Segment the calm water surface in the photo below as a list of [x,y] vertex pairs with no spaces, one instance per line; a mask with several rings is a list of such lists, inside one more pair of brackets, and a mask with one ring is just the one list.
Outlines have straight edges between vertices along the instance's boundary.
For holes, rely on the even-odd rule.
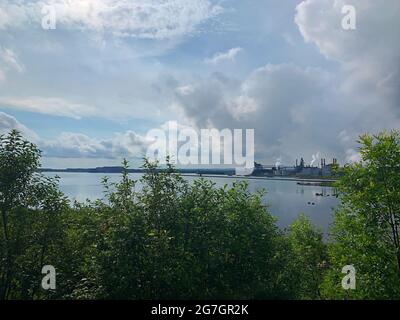
[[[287,226],[302,212],[309,216],[313,223],[327,232],[329,225],[332,221],[332,209],[336,207],[339,203],[338,199],[333,196],[333,191],[332,187],[306,186],[297,185],[296,181],[266,180],[262,180],[248,179],[251,192],[261,189],[266,189],[267,193],[264,197],[265,202],[269,207],[270,212],[278,218],[278,225],[283,228]],[[108,176],[113,183],[120,179],[120,174],[86,173],[56,173],[61,177],[60,184],[61,190],[72,200],[84,201],[88,199],[94,200],[103,197],[103,189],[101,183],[102,177]],[[218,186],[222,186],[226,184],[231,185],[237,178],[206,178],[213,180]],[[139,179],[142,174],[131,174],[132,179]],[[199,178],[195,177],[186,176],[185,179],[192,181]],[[321,193],[326,196],[316,196],[316,193]],[[57,174],[48,173],[49,177]]]

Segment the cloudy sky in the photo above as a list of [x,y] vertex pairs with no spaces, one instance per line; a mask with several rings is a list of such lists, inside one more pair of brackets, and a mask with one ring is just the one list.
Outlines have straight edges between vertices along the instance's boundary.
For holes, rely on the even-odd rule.
[[[400,127],[400,0],[161,0],[0,0],[0,132],[6,132],[15,127],[40,146],[44,154],[43,165],[49,167],[65,167],[115,165],[125,156],[137,165],[148,143],[144,136],[150,129],[161,128],[170,120],[197,128],[255,128],[256,159],[263,162],[292,164],[296,158],[302,156],[309,162],[315,154],[329,159],[335,156],[342,162],[358,160],[356,141],[358,134]],[[341,26],[343,5],[353,5],[356,10],[356,30],[344,30]],[[42,29],[43,8],[51,4],[57,15],[56,30]]]

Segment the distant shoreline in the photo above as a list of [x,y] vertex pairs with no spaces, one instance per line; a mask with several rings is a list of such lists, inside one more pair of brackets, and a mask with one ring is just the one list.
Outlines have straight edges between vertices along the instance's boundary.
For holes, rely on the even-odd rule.
[[[337,181],[337,179],[327,178],[322,179],[320,178],[312,178],[290,177],[283,177],[275,176],[277,177],[259,176],[250,176],[238,175],[222,173],[218,174],[198,173],[188,173],[177,171],[183,176],[191,177],[218,178],[230,179],[253,180],[266,180],[289,181],[294,181],[307,184],[308,183],[324,184],[328,185]],[[72,169],[41,169],[40,172],[53,173],[101,173],[106,175],[109,174],[119,174],[123,171],[100,171],[94,170]],[[129,169],[128,172],[131,173],[145,173],[146,170],[142,169]]]
[[201,176],[197,174],[180,174],[184,176],[205,177],[223,178],[240,179],[265,180],[271,180],[288,181],[307,182],[324,183],[322,182],[332,183],[337,181],[337,179],[326,179],[310,178],[288,177],[289,178],[279,177],[273,177],[251,176],[247,176],[231,175],[233,176],[225,175],[212,175],[202,174]]

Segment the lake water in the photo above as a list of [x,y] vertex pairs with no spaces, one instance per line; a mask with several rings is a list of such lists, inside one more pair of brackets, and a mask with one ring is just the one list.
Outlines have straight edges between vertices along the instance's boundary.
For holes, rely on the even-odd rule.
[[[250,190],[255,191],[259,189],[266,189],[267,193],[264,197],[265,204],[269,205],[269,211],[278,218],[278,225],[282,228],[286,227],[297,217],[299,213],[304,213],[311,219],[314,224],[322,229],[326,233],[332,220],[333,209],[339,204],[339,200],[333,196],[333,188],[329,187],[315,186],[306,186],[298,185],[296,181],[269,180],[259,179],[248,179]],[[94,200],[103,197],[103,189],[101,183],[102,177],[108,176],[113,183],[120,179],[120,174],[86,173],[57,173],[60,178],[60,189],[72,200],[84,201],[88,199]],[[218,186],[222,186],[226,184],[231,185],[237,178],[212,177],[207,179],[213,180]],[[139,180],[142,174],[129,174],[134,179]],[[188,181],[192,181],[199,177],[185,176]],[[57,174],[47,173],[48,176],[54,176]],[[325,196],[317,196],[316,193],[323,194]]]

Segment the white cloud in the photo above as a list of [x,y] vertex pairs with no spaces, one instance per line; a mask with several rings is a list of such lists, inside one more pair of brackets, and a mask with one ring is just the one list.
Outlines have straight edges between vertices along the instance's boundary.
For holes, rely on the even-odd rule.
[[6,14],[5,10],[0,7],[0,29],[4,29],[7,23],[8,17],[7,12]]
[[61,98],[47,97],[0,97],[0,104],[2,107],[15,109],[46,114],[58,116],[71,117],[69,118],[79,119],[84,116],[89,116],[96,115],[97,112],[95,108],[87,105],[71,103]]
[[189,95],[193,92],[194,88],[193,87],[189,85],[184,85],[186,86],[181,86],[177,88],[176,87],[176,92],[181,95]]
[[[354,158],[355,142],[358,134],[366,131],[375,132],[383,128],[400,128],[400,43],[398,39],[400,2],[396,0],[307,0],[298,5],[295,20],[304,40],[333,63],[325,64],[321,58],[322,67],[329,66],[330,73],[314,68],[301,67],[291,64],[267,65],[249,72],[243,80],[217,73],[210,76],[190,75],[192,68],[187,71],[160,69],[141,62],[124,70],[140,75],[133,84],[124,73],[118,83],[119,70],[107,60],[97,59],[92,51],[79,66],[88,76],[86,60],[95,62],[88,67],[97,72],[90,80],[94,80],[93,93],[86,89],[87,101],[93,101],[100,116],[110,117],[114,115],[155,117],[154,106],[162,106],[156,111],[164,114],[163,120],[176,114],[161,109],[166,105],[178,106],[183,115],[198,127],[235,128],[256,128],[256,141],[263,160],[274,162],[279,154],[283,163],[290,163],[295,156],[304,156],[308,162],[318,149],[324,158],[335,156],[349,161]],[[135,0],[129,1],[101,0],[73,1],[49,0],[45,2],[67,6],[59,9],[59,28],[73,30],[93,31],[101,38],[104,33],[150,39],[174,39],[197,31],[203,22],[217,16],[221,9],[208,0],[144,1]],[[63,99],[33,97],[15,98],[15,87],[13,92],[0,99],[0,103],[6,107],[77,118],[98,115],[93,107],[70,102]],[[0,28],[31,27],[33,23],[40,29],[40,13],[37,9],[38,1],[3,1],[0,5]],[[117,143],[113,138],[104,140],[70,134],[53,143],[53,154],[57,145],[65,141],[66,147],[56,152],[64,154],[75,147],[87,155],[104,154],[111,157],[103,148],[109,142],[114,150],[118,150]],[[353,4],[357,11],[358,22],[356,31],[346,31],[341,28],[341,8],[342,4]],[[206,60],[210,64],[234,60],[241,48],[233,48],[229,51],[218,53]],[[119,57],[112,56],[118,63],[131,60],[133,54],[140,51],[135,48],[131,50],[118,50]],[[296,44],[293,48],[294,61],[305,61],[300,55],[311,48],[296,48],[302,38],[296,38]],[[173,80],[162,86],[153,74],[173,74]],[[290,44],[292,39],[284,34],[294,35],[294,31],[279,30]],[[79,51],[75,45],[70,53],[84,51],[79,41]],[[8,71],[2,64],[0,75],[7,76]],[[198,72],[204,75],[210,68],[205,68]],[[111,79],[112,83],[102,82],[102,78]],[[155,89],[150,91],[148,83],[153,84]],[[98,90],[103,93],[101,100],[97,94]],[[262,56],[264,52],[256,52],[257,56]],[[69,89],[74,84],[70,78]],[[113,72],[107,74],[108,67]]]
[[15,26],[21,27],[25,24],[37,24],[40,28],[42,15],[41,10],[44,5],[49,5],[55,8],[57,19],[57,27],[63,27],[69,29],[87,30],[104,33],[108,33],[120,36],[127,36],[146,39],[168,39],[187,35],[193,33],[200,24],[209,19],[216,17],[223,10],[220,6],[214,5],[208,0],[172,0],[168,1],[160,0],[72,0],[68,1],[60,0],[46,0],[33,2],[24,0],[14,3],[14,1],[5,1],[0,7],[0,17],[4,17],[4,22],[0,24],[0,28]]
[[22,124],[14,117],[7,114],[3,112],[0,112],[0,134],[5,134],[9,132],[14,129],[18,130],[20,132],[27,138],[34,142],[38,142],[39,138],[36,133],[31,130]]
[[[400,97],[398,88],[400,84],[400,62],[399,58],[400,50],[399,32],[400,28],[400,2],[396,0],[349,0],[306,0],[297,6],[297,12],[295,20],[306,42],[313,43],[325,57],[339,62],[344,73],[343,78],[342,89],[359,97],[366,106],[369,102],[383,104],[400,109]],[[357,23],[356,30],[344,30],[341,26],[341,21],[344,16],[341,12],[342,6],[352,4],[356,10]]]
[[217,64],[223,61],[234,61],[236,57],[243,49],[239,47],[229,49],[227,52],[221,52],[217,53],[211,58],[205,60],[206,63],[213,64]]
[[258,105],[255,99],[252,98],[247,95],[240,95],[233,98],[230,104],[230,108],[229,109],[234,118],[239,121],[246,118],[247,117],[252,117],[253,114],[255,114],[258,108]]
[[0,59],[3,64],[10,68],[15,70],[20,73],[23,73],[25,69],[24,65],[22,63],[15,52],[8,48],[4,48],[0,47]]
[[[364,132],[370,132],[375,133],[383,129],[400,128],[400,96],[399,92],[400,84],[400,44],[398,34],[400,27],[400,2],[395,0],[353,0],[349,1],[341,0],[332,1],[328,0],[306,0],[297,6],[295,20],[305,41],[314,44],[321,53],[328,59],[338,62],[340,69],[337,75],[338,80],[337,88],[332,90],[336,96],[342,96],[342,107],[345,116],[346,126],[332,122],[331,126],[342,127],[343,131],[338,136],[346,161],[353,162],[359,160],[359,155],[355,148],[355,141],[358,135]],[[341,22],[343,16],[341,10],[344,5],[353,5],[356,10],[357,25],[355,30],[350,31],[342,29]]]
[[[106,139],[97,139],[80,133],[64,132],[53,140],[40,140],[39,145],[43,152],[44,157],[49,158],[56,158],[63,159],[67,158],[84,159],[122,159],[123,157],[133,159],[141,159],[147,155],[148,148],[155,142],[154,138],[151,134],[147,136],[142,135],[130,130],[123,133],[116,133],[113,137]],[[166,140],[162,142],[168,142],[175,143],[180,146],[186,142],[179,141],[171,135],[169,130],[177,130],[178,135],[182,132],[188,129],[192,130],[193,128],[184,124],[172,121],[164,123],[154,129],[159,130],[164,133]],[[198,141],[190,141],[194,153],[198,151]],[[172,161],[176,159],[176,155],[174,150],[169,150]],[[167,153],[167,150],[163,150],[162,143],[158,147],[158,151]],[[213,140],[212,143],[216,146],[220,143]],[[158,139],[162,139],[161,135]]]
[[[398,38],[400,6],[400,1],[373,0],[345,0],[307,0],[298,5],[295,20],[305,41],[313,44],[327,59],[337,62],[336,67],[332,64],[329,72],[314,68],[301,67],[291,64],[267,65],[252,72],[242,81],[217,73],[208,78],[194,81],[191,85],[192,91],[177,92],[175,105],[179,105],[184,115],[199,127],[234,128],[246,128],[255,129],[257,157],[263,161],[274,163],[277,155],[281,155],[283,163],[291,163],[295,157],[304,156],[306,161],[312,161],[315,150],[319,150],[321,157],[329,159],[333,157],[339,158],[343,162],[350,162],[359,160],[356,142],[358,135],[364,132],[375,133],[386,128],[400,128],[400,43]],[[343,30],[341,26],[342,15],[341,11],[343,4],[353,4],[357,12],[357,29],[352,31]]]
[[[314,43],[325,56],[331,59],[346,63],[356,63],[356,60],[367,60],[372,62],[371,58],[376,58],[377,55],[381,57],[392,58],[397,57],[400,46],[398,39],[398,32],[400,25],[398,18],[400,11],[400,3],[395,0],[353,0],[349,1],[345,0],[305,0],[297,6],[295,20],[304,39],[308,42]],[[342,7],[350,4],[355,7],[358,22],[355,30],[344,30],[341,25],[341,21],[344,16],[341,12]],[[385,44],[397,50],[387,50]],[[379,63],[378,58],[372,60]]]
[[31,2],[19,1],[13,1],[3,0],[0,5],[0,29],[6,29],[10,27],[21,27],[25,23],[29,21],[29,15],[35,11],[33,9],[37,4]]
[[14,129],[20,131],[25,138],[37,144],[42,151],[44,157],[57,158],[91,158],[114,159],[120,159],[124,157],[141,158],[145,153],[147,147],[151,142],[144,137],[134,132],[129,130],[123,133],[117,133],[112,137],[108,139],[96,139],[80,133],[63,132],[55,140],[46,140],[41,138],[33,131],[22,124],[14,117],[0,111],[0,134],[4,134],[9,132]]
[[[0,84],[4,83],[6,81],[7,77],[7,73],[8,73],[15,70],[19,73],[23,73],[25,69],[24,65],[22,63],[19,59],[16,53],[12,50],[8,48],[2,47],[0,44]],[[1,12],[0,10],[0,20],[1,18]],[[1,21],[0,23],[0,30],[1,28]]]
[[292,155],[313,155],[317,149],[326,154],[332,150],[337,141],[331,138],[338,134],[339,127],[329,126],[331,122],[340,123],[342,118],[339,110],[335,109],[336,103],[330,90],[333,84],[332,77],[327,73],[319,69],[307,68],[301,68],[291,64],[273,65],[269,64],[250,73],[244,81],[238,81],[221,74],[217,74],[192,84],[192,91],[184,94],[177,92],[175,103],[180,106],[184,115],[199,128],[215,127],[219,129],[231,128],[255,129],[257,157],[266,161],[275,161],[277,153],[282,155],[282,161],[289,163],[293,160]]

